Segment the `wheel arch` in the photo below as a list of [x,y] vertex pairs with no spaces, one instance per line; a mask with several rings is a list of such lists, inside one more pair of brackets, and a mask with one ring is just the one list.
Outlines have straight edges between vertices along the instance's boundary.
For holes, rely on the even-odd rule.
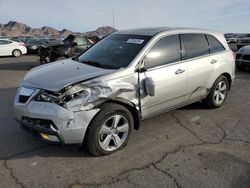
[[103,104],[106,103],[114,103],[119,104],[123,106],[128,109],[133,117],[134,123],[134,128],[135,130],[139,130],[140,127],[141,117],[139,110],[137,109],[135,104],[128,100],[123,98],[113,98],[115,99],[111,99],[103,103]]
[[232,79],[230,74],[226,72],[222,73],[221,75],[226,77],[228,81],[229,85],[229,89],[231,89]]

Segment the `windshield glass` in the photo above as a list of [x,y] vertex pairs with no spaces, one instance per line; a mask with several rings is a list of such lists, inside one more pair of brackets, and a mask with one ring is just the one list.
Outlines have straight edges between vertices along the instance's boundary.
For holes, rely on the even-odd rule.
[[149,40],[151,38],[150,36],[136,35],[114,34],[112,34],[99,42],[92,47],[84,53],[78,58],[78,61],[84,63],[94,66],[110,69],[119,69],[119,68],[128,66],[129,64],[135,57],[145,45]]

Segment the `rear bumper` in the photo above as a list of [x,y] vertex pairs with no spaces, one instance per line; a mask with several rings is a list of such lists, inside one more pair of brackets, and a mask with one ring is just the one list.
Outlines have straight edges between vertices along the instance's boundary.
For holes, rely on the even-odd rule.
[[27,48],[25,47],[20,47],[19,49],[23,55],[26,54],[27,54]]

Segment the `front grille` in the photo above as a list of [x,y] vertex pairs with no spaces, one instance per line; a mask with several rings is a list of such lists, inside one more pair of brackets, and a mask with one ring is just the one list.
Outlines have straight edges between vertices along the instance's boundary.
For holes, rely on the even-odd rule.
[[27,117],[22,117],[22,121],[30,124],[38,125],[47,129],[50,129],[51,127],[51,125],[54,129],[58,130],[58,129],[52,120],[44,119],[33,118]]
[[242,54],[237,54],[236,57],[236,59],[241,59]]
[[20,103],[25,103],[29,100],[30,96],[26,96],[20,95],[18,101]]
[[250,60],[250,55],[243,55],[242,59],[245,60]]

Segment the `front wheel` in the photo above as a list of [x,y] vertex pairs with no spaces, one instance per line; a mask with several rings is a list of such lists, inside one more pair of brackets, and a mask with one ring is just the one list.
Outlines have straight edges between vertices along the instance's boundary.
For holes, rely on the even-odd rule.
[[112,153],[123,148],[127,143],[133,128],[133,117],[128,109],[121,105],[112,103],[107,103],[102,106],[100,112],[95,116],[90,125],[87,135],[87,146],[90,153],[95,156],[107,155]]
[[206,106],[206,107],[211,108],[217,108],[221,106],[222,106],[226,99],[229,89],[229,84],[227,78],[225,76],[221,75],[221,76],[217,78],[217,79],[214,83],[211,89],[209,94],[205,100],[203,101]]

